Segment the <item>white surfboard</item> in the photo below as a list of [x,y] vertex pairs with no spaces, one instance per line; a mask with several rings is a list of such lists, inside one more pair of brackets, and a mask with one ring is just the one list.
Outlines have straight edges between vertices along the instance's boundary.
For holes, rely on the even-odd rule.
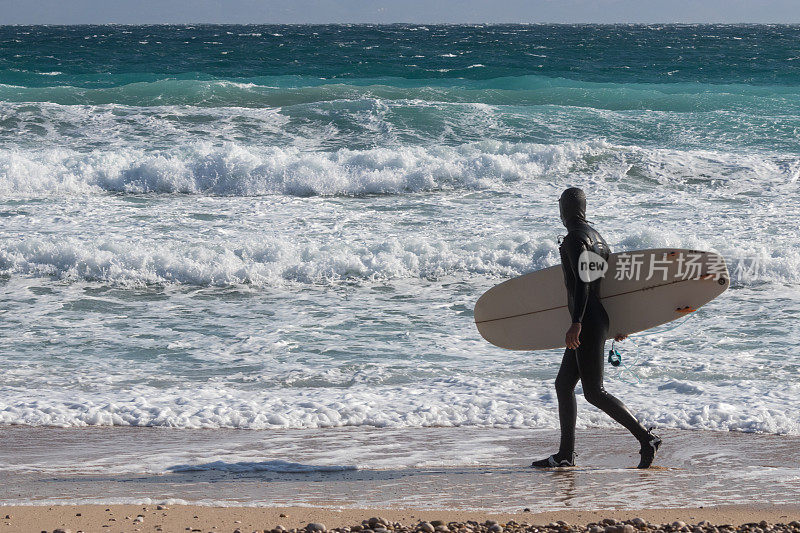
[[[608,269],[600,285],[600,298],[610,318],[608,339],[620,334],[630,334],[646,330],[682,317],[712,300],[729,287],[729,275],[724,259],[717,253],[682,249],[649,249],[616,253],[609,256]],[[561,264],[508,280],[490,289],[480,297],[475,306],[474,317],[479,332],[488,341],[498,347],[515,350],[539,350],[565,347],[565,333],[572,321],[567,306],[567,295]]]

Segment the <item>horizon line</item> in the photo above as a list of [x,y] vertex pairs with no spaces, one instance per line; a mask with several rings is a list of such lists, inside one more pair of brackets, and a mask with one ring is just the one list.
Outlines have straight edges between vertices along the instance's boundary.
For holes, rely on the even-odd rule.
[[800,26],[800,22],[745,22],[738,22],[146,22],[142,23],[126,22],[97,22],[75,23],[16,23],[0,24],[0,27],[39,26],[181,26],[264,26],[268,25],[283,26],[397,26],[401,25],[430,26],[533,26],[541,25],[584,26],[790,26]]

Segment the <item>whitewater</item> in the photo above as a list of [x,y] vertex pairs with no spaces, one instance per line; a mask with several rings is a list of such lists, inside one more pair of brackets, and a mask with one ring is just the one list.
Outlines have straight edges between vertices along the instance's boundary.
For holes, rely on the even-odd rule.
[[[800,208],[798,202],[800,107],[800,28],[791,26],[162,26],[0,27],[0,424],[35,426],[151,426],[188,429],[302,430],[354,426],[404,429],[434,426],[552,430],[558,428],[554,383],[560,352],[508,352],[488,345],[474,327],[472,309],[480,293],[507,278],[558,264],[558,194],[568,186],[582,186],[589,196],[589,217],[616,252],[660,246],[715,250],[727,258],[732,288],[679,328],[622,345],[623,354],[638,355],[637,384],[607,366],[606,385],[649,427],[800,435],[800,385],[797,379],[800,306]],[[579,396],[579,428],[610,428],[615,424]]]

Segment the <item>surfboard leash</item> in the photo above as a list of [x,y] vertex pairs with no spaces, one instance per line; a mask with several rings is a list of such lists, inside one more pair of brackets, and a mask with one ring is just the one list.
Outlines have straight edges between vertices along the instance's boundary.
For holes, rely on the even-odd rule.
[[[635,357],[631,363],[625,363],[622,359],[622,353],[615,347],[617,340],[612,340],[611,348],[608,353],[608,361],[613,367],[617,368],[621,367],[617,375],[620,380],[629,384],[641,384],[641,378],[633,369],[637,364],[640,358],[640,352],[638,344],[634,341],[635,351]],[[630,335],[629,339],[648,336],[659,335],[676,329],[681,326],[695,314],[696,309],[678,310],[684,313],[683,317],[675,321],[669,327]],[[631,378],[635,379],[635,383],[623,377],[626,373],[630,374]]]

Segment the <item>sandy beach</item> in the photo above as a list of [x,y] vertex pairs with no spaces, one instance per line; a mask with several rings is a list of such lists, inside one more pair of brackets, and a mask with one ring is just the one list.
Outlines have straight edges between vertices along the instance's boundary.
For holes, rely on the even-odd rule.
[[[261,508],[245,507],[215,507],[190,505],[156,506],[120,505],[2,506],[2,520],[0,531],[8,532],[68,530],[73,531],[101,531],[110,533],[137,531],[270,531],[280,526],[287,529],[305,528],[310,524],[322,524],[328,529],[356,526],[373,517],[382,518],[392,529],[396,528],[395,523],[413,527],[421,521],[430,522],[458,523],[496,521],[505,529],[515,529],[514,523],[545,526],[560,521],[573,526],[585,526],[609,519],[624,521],[639,518],[652,525],[672,524],[677,520],[689,525],[705,522],[719,526],[726,525],[737,526],[765,521],[769,524],[787,524],[800,519],[800,505],[771,505],[766,504],[670,509],[557,511],[538,513],[489,513],[478,511],[387,509],[347,509],[304,507]],[[382,527],[376,524],[373,530],[378,530]]]

